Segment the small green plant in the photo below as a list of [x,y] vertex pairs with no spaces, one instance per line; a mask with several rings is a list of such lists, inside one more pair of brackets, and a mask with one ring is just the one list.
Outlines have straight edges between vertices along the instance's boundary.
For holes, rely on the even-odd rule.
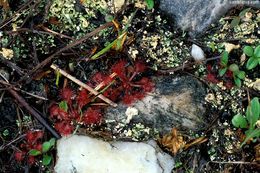
[[234,17],[231,22],[230,24],[232,28],[236,27],[238,24],[239,26],[239,24],[241,20],[245,15],[245,14],[251,10],[251,8],[247,8],[245,9],[239,13],[239,16]]
[[260,45],[259,45],[254,49],[250,46],[245,46],[243,49],[243,51],[249,58],[247,62],[246,67],[249,71],[250,70],[254,68],[258,65],[260,65]]
[[51,163],[52,159],[52,158],[48,153],[47,155],[48,151],[50,151],[52,149],[55,144],[55,141],[57,141],[53,138],[50,139],[50,140],[43,143],[42,146],[42,150],[40,151],[36,149],[33,149],[29,151],[29,155],[33,156],[37,156],[41,155],[43,156],[42,160],[42,164],[45,166],[47,166]]
[[250,102],[246,110],[246,114],[245,116],[240,114],[235,115],[232,119],[232,123],[235,127],[240,128],[246,128],[247,130],[245,131],[246,137],[242,144],[240,145],[242,146],[249,140],[253,138],[258,138],[260,135],[260,128],[258,127],[256,127],[256,122],[259,121],[260,113],[260,107],[259,98],[255,97]]
[[154,5],[154,0],[145,0],[146,4],[147,4],[147,8],[150,10],[153,9]]
[[235,86],[241,87],[241,80],[244,80],[245,76],[245,72],[240,70],[239,69],[238,65],[236,64],[234,64],[228,65],[228,61],[229,55],[227,51],[224,51],[221,57],[221,67],[222,67],[219,71],[219,75],[222,76],[228,71],[226,70],[228,70],[232,71],[235,84],[237,85]]

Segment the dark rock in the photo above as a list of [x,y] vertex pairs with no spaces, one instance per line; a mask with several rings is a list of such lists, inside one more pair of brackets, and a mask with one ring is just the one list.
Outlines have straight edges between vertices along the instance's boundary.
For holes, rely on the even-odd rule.
[[[149,94],[142,100],[137,102],[130,106],[134,110],[138,109],[138,115],[134,115],[129,123],[141,123],[147,127],[155,128],[162,134],[168,133],[174,127],[181,129],[199,130],[201,127],[205,127],[206,121],[204,116],[206,110],[204,106],[204,98],[206,94],[206,91],[202,83],[196,79],[190,76],[178,77],[173,78],[174,77],[170,76],[166,77],[161,77],[155,80],[156,88],[154,92]],[[112,130],[116,126],[121,123],[128,123],[129,117],[127,119],[127,115],[126,111],[130,107],[125,105],[121,104],[116,108],[108,108],[105,118],[109,126]]]
[[189,35],[194,36],[203,31],[211,24],[220,17],[222,16],[232,8],[238,5],[244,5],[253,7],[260,8],[260,4],[259,0],[195,0],[197,1],[191,0],[160,0],[160,9],[165,12],[169,15],[172,16],[178,26],[184,30],[191,31]]

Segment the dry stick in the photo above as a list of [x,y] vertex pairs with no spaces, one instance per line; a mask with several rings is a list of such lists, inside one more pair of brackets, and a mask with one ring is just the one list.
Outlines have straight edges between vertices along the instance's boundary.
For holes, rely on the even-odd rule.
[[[25,107],[25,109],[39,121],[46,129],[50,131],[50,132],[55,138],[59,139],[61,136],[51,127],[39,113],[28,104],[24,98],[19,95],[16,91],[9,87],[7,89],[7,90],[18,102],[21,106]],[[0,83],[3,85],[7,85],[9,86],[8,83],[4,82],[5,81],[0,80]]]
[[86,84],[77,79],[66,72],[58,67],[54,64],[53,63],[50,67],[55,70],[59,72],[61,74],[77,84],[82,87],[86,89],[93,94],[107,103],[114,107],[115,107],[118,105],[112,101],[101,94],[97,91]]
[[76,40],[75,41],[60,49],[56,52],[51,55],[43,61],[40,63],[33,69],[21,78],[18,82],[19,83],[31,77],[31,75],[36,73],[39,69],[44,67],[45,66],[49,63],[52,62],[50,61],[56,57],[54,56],[56,56],[65,51],[80,44],[88,39],[93,36],[100,32],[102,30],[108,27],[113,26],[113,23],[111,22],[109,22],[97,28],[93,31],[85,35],[83,38]]

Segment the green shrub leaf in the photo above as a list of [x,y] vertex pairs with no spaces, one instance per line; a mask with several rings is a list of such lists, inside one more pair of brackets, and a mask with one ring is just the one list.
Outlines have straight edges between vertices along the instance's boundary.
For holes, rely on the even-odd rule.
[[228,55],[229,55],[227,51],[224,51],[221,58],[221,63],[223,66],[227,66],[228,60]]
[[249,59],[247,62],[246,67],[249,71],[250,70],[254,68],[258,65],[258,59],[257,59],[253,57],[249,58]]
[[253,56],[254,51],[252,47],[250,46],[245,46],[243,49],[243,51],[246,55],[250,57]]
[[52,159],[52,157],[48,155],[44,155],[43,158],[42,162],[44,166],[45,165],[46,166],[50,164]]
[[41,154],[41,152],[39,150],[33,149],[29,151],[29,155],[33,156],[37,156]]
[[240,114],[235,115],[232,119],[232,123],[235,127],[240,128],[247,128],[248,125],[246,120],[245,117],[244,117]]
[[239,13],[240,18],[241,17],[245,16],[246,13],[251,10],[251,8],[247,8],[243,10]]
[[241,80],[238,78],[234,78],[234,83],[235,81],[236,86],[241,87]]
[[147,4],[147,8],[150,10],[153,9],[154,5],[154,0],[145,0],[146,4]]
[[255,57],[260,58],[260,45],[259,45],[255,48],[254,53]]
[[226,73],[227,69],[228,68],[222,68],[224,69],[220,69],[219,72],[219,76],[222,76]]
[[239,68],[237,64],[232,64],[229,66],[229,70],[233,72],[238,72],[239,70]]
[[236,26],[240,23],[240,18],[239,17],[235,17],[231,22],[230,24],[232,28],[233,27],[234,28]]
[[249,140],[252,138],[254,138],[258,137],[256,138],[260,137],[260,128],[256,128],[258,129],[251,130],[247,133],[246,134],[246,138],[241,145],[242,146]]
[[247,108],[246,113],[246,117],[248,122],[249,122],[250,127],[251,131],[253,128],[254,130],[255,124],[259,118],[259,102],[258,98],[253,98]]
[[244,71],[240,71],[236,74],[238,78],[243,79],[245,78],[245,72]]

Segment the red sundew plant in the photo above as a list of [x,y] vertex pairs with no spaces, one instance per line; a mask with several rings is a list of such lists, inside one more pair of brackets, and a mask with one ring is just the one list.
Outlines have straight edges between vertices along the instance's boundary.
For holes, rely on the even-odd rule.
[[[95,73],[87,84],[92,87],[98,90],[106,97],[114,101],[121,101],[126,104],[131,104],[137,100],[144,98],[147,93],[152,91],[154,87],[154,83],[147,77],[142,77],[141,73],[145,72],[148,69],[144,62],[140,61],[136,61],[134,65],[129,65],[126,60],[120,60],[111,67],[111,75],[110,76],[104,73],[100,72]],[[50,107],[50,116],[54,122],[54,127],[61,135],[65,136],[71,134],[76,128],[78,124],[85,125],[96,125],[101,124],[102,120],[102,106],[91,106],[90,103],[94,101],[100,102],[100,100],[84,89],[80,90],[77,92],[73,91],[71,88],[67,87],[60,91],[60,97],[62,100],[59,104],[55,104]],[[113,78],[117,77],[117,79]]]
[[14,155],[15,160],[19,162],[21,162],[25,160],[26,157],[28,162],[31,165],[35,163],[35,156],[29,155],[28,152],[33,149],[40,151],[42,150],[42,145],[43,131],[28,131],[26,134],[26,138],[25,142],[20,145],[20,150],[15,152]]

